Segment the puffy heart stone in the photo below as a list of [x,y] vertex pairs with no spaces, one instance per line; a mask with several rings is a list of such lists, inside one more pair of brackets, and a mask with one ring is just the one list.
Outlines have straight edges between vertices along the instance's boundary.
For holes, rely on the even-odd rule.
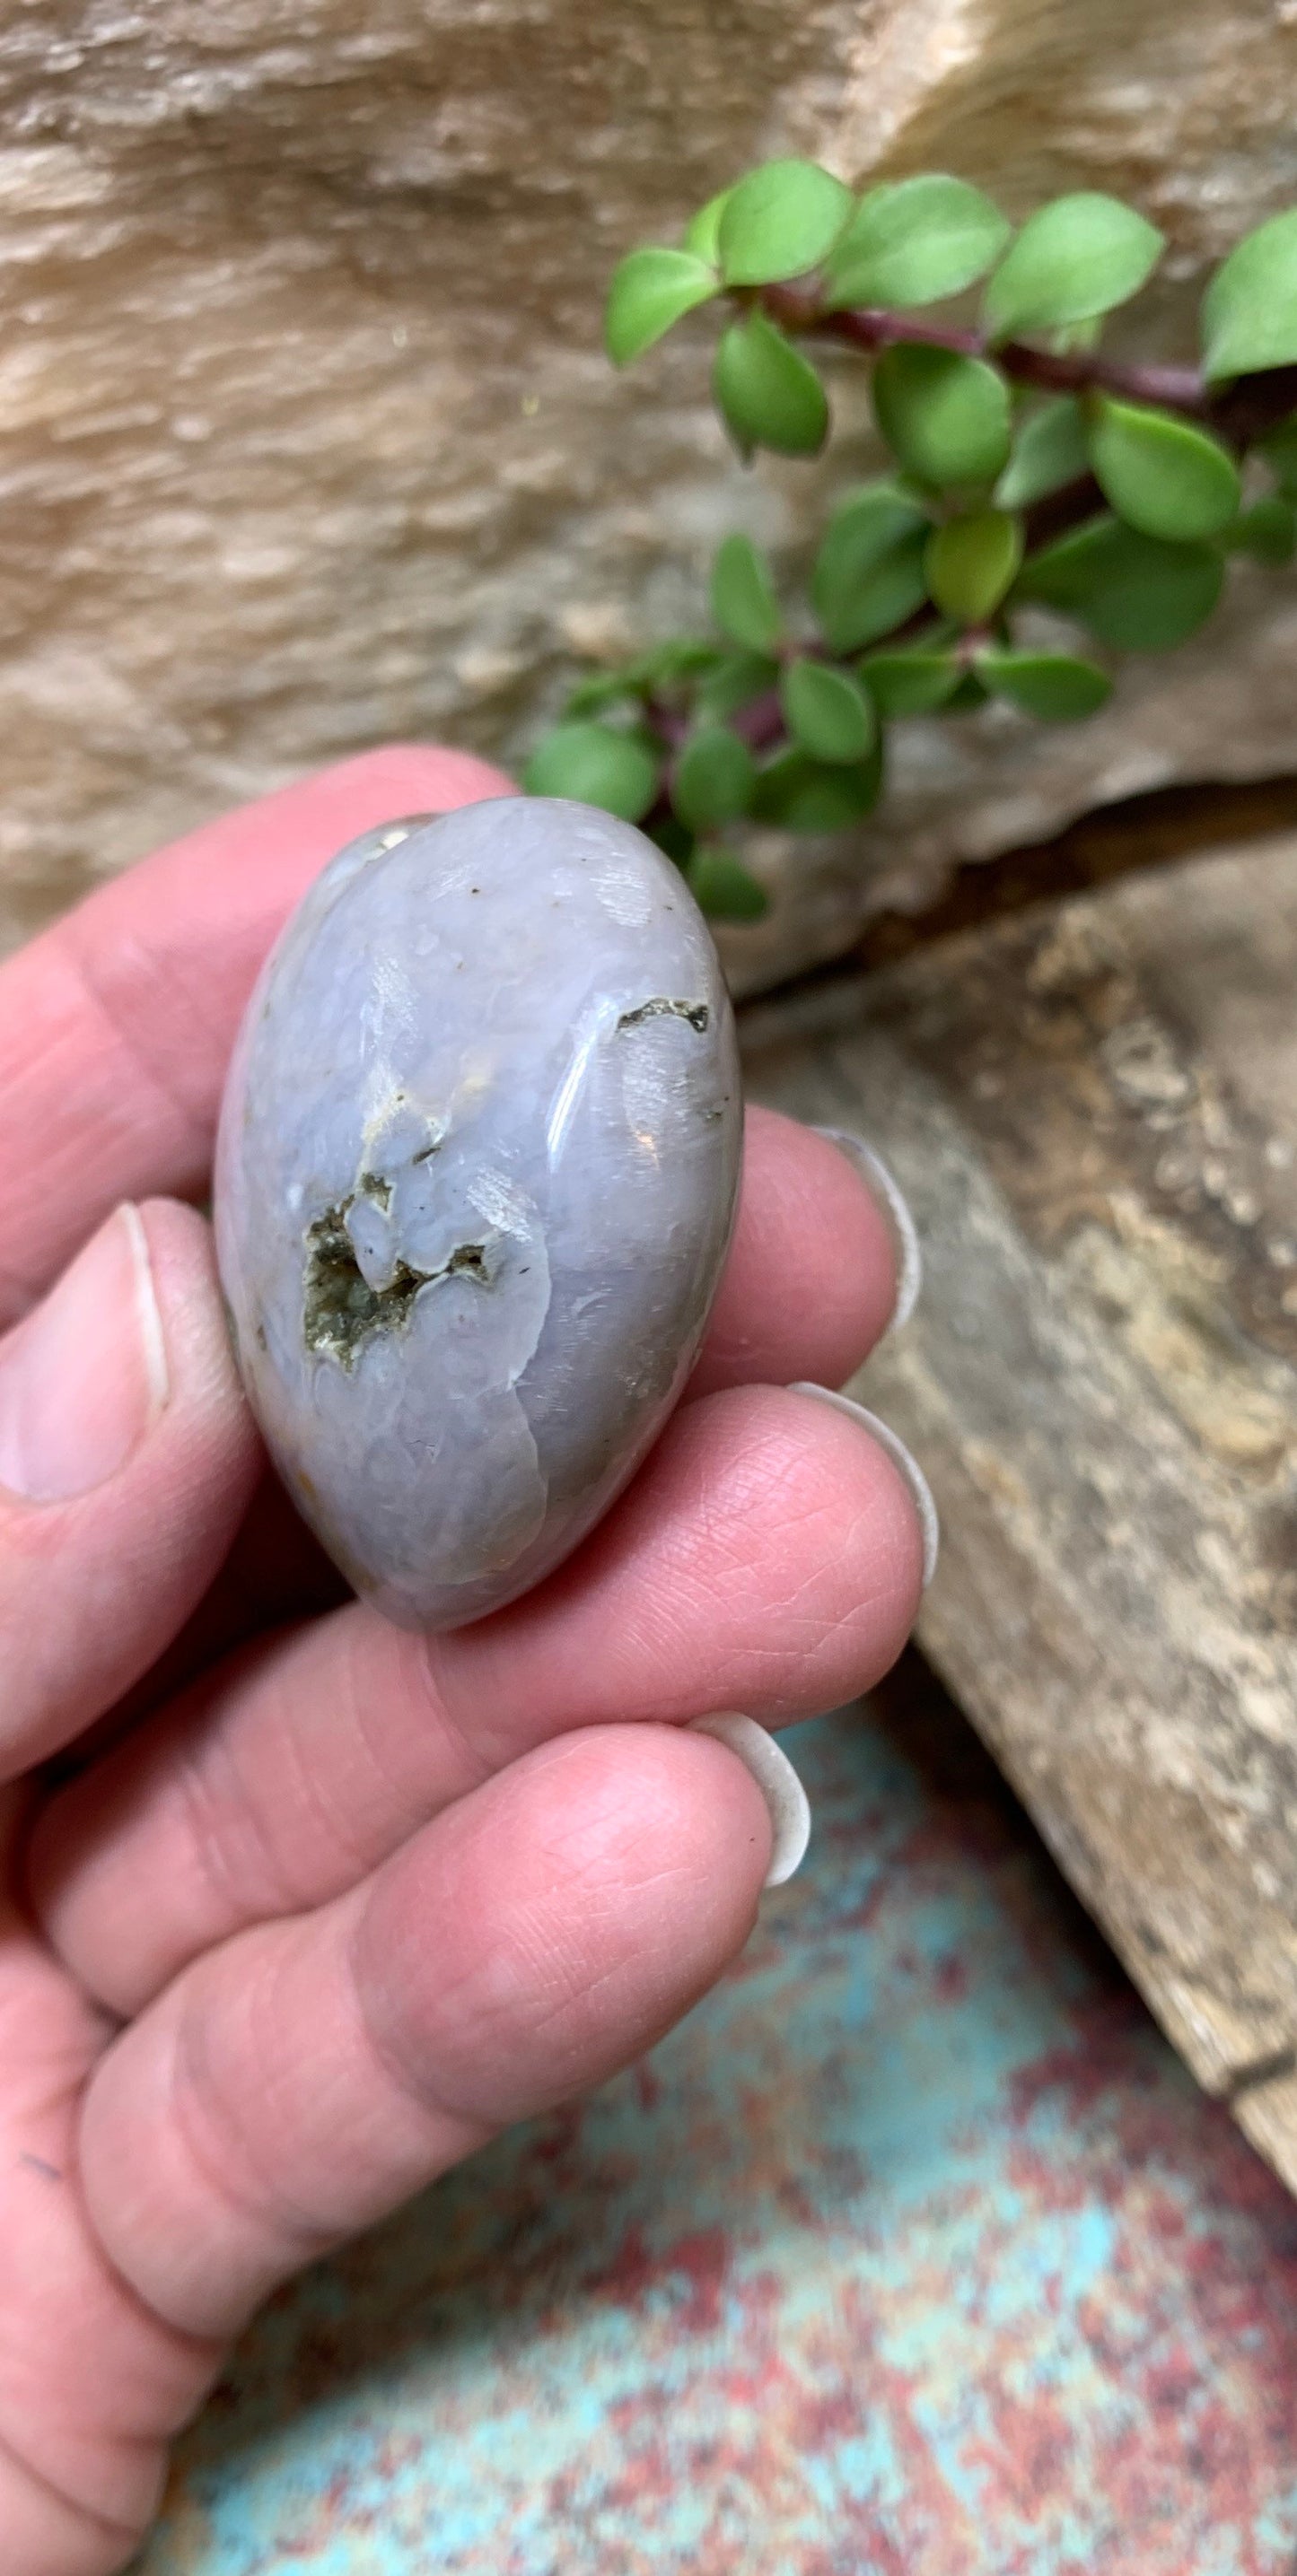
[[289,921],[254,990],[230,1070],[218,1139],[215,1215],[219,1264],[244,1382],[274,1460],[299,1508],[356,1589],[405,1626],[451,1628],[503,1604],[549,1573],[589,1531],[638,1466],[680,1394],[706,1322],[730,1235],[740,1166],[741,1108],[733,1019],[709,933],[679,873],[640,832],[598,811],[567,801],[511,797],[373,830],[335,857]]

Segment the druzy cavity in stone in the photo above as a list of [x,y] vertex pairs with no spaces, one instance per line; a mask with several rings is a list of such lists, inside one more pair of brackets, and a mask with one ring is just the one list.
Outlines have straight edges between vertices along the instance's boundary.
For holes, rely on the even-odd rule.
[[708,930],[677,870],[632,826],[565,800],[506,798],[374,830],[341,852],[312,887],[272,951],[250,1003],[228,1079],[217,1150],[216,1223],[219,1266],[246,1389],[278,1469],[302,1513],[355,1587],[401,1624],[444,1629],[484,1615],[547,1575],[595,1524],[643,1458],[680,1393],[705,1325],[731,1231],[740,1161],[741,1107],[732,1014]]

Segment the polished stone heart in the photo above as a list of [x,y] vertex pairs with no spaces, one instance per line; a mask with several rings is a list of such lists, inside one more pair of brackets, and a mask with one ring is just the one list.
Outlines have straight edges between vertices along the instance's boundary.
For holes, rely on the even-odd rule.
[[567,800],[506,798],[374,830],[335,857],[289,921],[255,988],[230,1070],[217,1145],[216,1226],[220,1269],[245,1386],[277,1467],[301,1511],[355,1587],[401,1624],[444,1629],[478,1617],[529,1588],[575,1548],[629,1479],[679,1396],[705,1325],[731,1231],[741,1151],[741,1107],[733,1018],[708,930],[678,872],[638,830]]

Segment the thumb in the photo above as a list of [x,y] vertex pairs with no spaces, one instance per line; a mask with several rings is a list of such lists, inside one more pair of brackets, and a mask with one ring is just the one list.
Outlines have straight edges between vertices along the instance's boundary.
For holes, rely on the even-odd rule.
[[0,1780],[65,1745],[145,1672],[199,1600],[227,1551],[256,1479],[260,1452],[235,1371],[222,1318],[209,1228],[194,1210],[166,1200],[119,1207],[90,1239],[42,1302],[0,1342],[0,1666],[6,1678],[0,1717]]

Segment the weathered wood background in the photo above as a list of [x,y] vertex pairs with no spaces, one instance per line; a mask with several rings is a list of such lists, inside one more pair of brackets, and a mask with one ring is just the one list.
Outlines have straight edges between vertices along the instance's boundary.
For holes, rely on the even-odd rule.
[[[0,23],[0,953],[101,878],[176,832],[320,763],[391,736],[439,737],[517,764],[587,658],[610,662],[704,618],[708,562],[721,534],[744,525],[802,582],[826,498],[866,471],[868,400],[854,361],[832,367],[837,433],[826,458],[739,465],[708,399],[715,319],[700,314],[625,376],[602,355],[599,318],[612,264],[635,242],[675,239],[690,211],[766,153],[808,152],[854,182],[944,168],[990,187],[1014,218],[1061,190],[1108,189],[1138,205],[1168,236],[1164,275],[1113,338],[1188,357],[1204,280],[1241,234],[1297,197],[1297,16],[1278,0],[668,0],[147,0],[11,0]],[[953,862],[998,853],[1097,804],[1178,780],[1269,775],[1290,765],[1295,587],[1238,561],[1222,612],[1177,654],[1128,657],[1110,705],[1084,727],[1039,726],[1005,706],[898,729],[885,811],[849,840],[813,845],[762,835],[772,914],[728,936],[730,970],[748,991],[841,948],[880,900],[923,901]]]
[[744,1037],[753,1092],[804,1117],[855,1125],[887,1155],[912,1201],[925,1246],[926,1290],[913,1321],[870,1362],[859,1389],[914,1447],[932,1481],[943,1518],[943,1560],[921,1616],[920,1642],[979,1727],[1201,2083],[1230,2100],[1248,2136],[1297,2189],[1297,834],[1280,833],[928,946],[895,968],[748,1009]]

